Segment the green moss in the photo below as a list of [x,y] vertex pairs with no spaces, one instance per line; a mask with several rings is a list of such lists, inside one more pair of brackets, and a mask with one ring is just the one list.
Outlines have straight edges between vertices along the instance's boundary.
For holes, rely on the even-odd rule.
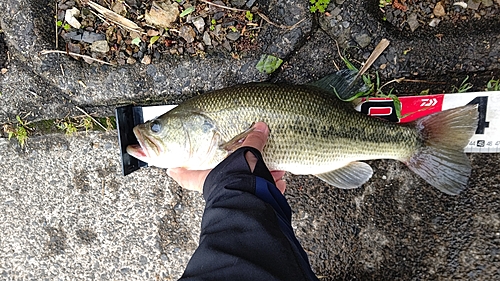
[[324,13],[330,2],[330,0],[310,0],[310,4],[311,4],[310,8],[310,12],[313,13],[317,12]]
[[[48,119],[31,122],[27,122],[23,120],[17,115],[17,123],[8,123],[0,126],[0,138],[2,134],[10,140],[13,138],[17,139],[21,147],[24,147],[29,137],[58,133],[63,133],[70,136],[77,132],[100,131],[105,131],[100,125],[97,125],[93,119],[87,116],[79,117],[67,117],[63,119]],[[113,115],[108,117],[101,117],[93,118],[108,130],[112,130],[116,129],[116,119]]]

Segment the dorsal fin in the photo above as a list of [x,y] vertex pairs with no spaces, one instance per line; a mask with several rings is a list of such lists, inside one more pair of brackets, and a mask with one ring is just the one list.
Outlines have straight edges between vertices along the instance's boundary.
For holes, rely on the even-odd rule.
[[362,80],[357,75],[357,71],[349,70],[350,69],[345,69],[329,75],[317,81],[308,84],[325,90],[336,95],[340,99],[344,101],[349,101],[356,97],[358,93],[364,91],[365,86]]

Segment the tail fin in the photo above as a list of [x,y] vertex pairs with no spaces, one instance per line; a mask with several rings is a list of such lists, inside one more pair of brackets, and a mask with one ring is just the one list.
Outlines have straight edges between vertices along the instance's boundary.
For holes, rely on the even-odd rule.
[[465,189],[471,172],[471,168],[469,160],[464,152],[464,148],[476,130],[478,122],[478,115],[477,106],[465,106],[457,108],[451,109],[429,115],[415,121],[416,126],[422,137],[423,145],[406,163],[410,169],[419,175],[429,183],[443,192],[452,195],[458,194]]

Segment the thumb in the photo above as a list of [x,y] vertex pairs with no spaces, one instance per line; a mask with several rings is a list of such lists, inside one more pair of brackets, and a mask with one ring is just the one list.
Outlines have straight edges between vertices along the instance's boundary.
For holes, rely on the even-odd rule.
[[171,177],[181,186],[186,189],[191,190],[197,191],[201,193],[203,192],[203,185],[207,176],[211,170],[188,170],[184,168],[171,168],[167,170],[167,174]]

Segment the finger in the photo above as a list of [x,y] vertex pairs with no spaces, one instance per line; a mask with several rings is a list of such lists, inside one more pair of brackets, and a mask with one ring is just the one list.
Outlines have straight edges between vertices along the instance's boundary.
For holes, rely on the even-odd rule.
[[271,171],[271,175],[272,175],[274,180],[276,181],[281,179],[285,174],[287,172],[279,170],[273,170],[275,171]]
[[283,180],[281,179],[277,181],[276,180],[275,184],[278,190],[279,190],[283,195],[286,189],[286,182]]
[[271,171],[271,174],[275,182],[276,187],[280,190],[281,193],[284,194],[286,187],[286,182],[282,179],[283,175],[284,177],[285,171],[275,170],[277,171]]
[[[269,135],[269,128],[265,123],[261,122],[254,123],[253,129],[248,135],[243,142],[241,146],[248,146],[253,147],[261,151],[262,151]],[[248,152],[244,155],[249,165],[251,171],[253,172],[257,162],[257,159],[253,153]]]
[[171,177],[181,186],[186,189],[191,190],[197,191],[201,193],[203,192],[203,185],[207,176],[211,170],[188,170],[184,168],[171,168],[167,170],[167,174]]
[[269,129],[267,125],[262,122],[258,122],[254,124],[252,133],[251,131],[243,142],[241,146],[248,146],[253,147],[259,150],[260,151],[262,151],[269,135]]

